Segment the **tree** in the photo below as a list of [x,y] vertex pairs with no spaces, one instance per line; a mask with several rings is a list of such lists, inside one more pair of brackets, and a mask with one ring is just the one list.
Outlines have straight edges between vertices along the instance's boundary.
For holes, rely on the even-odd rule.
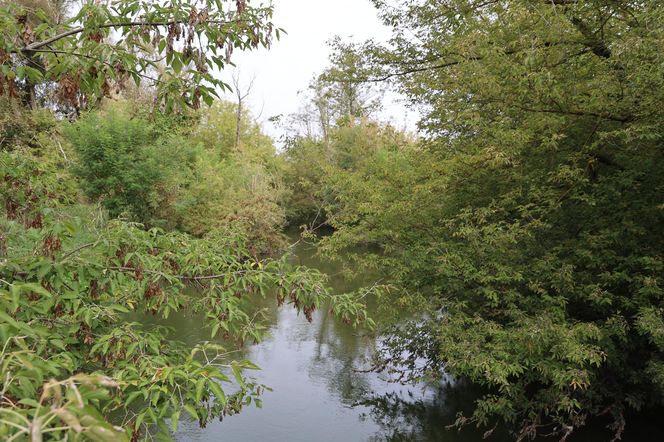
[[240,72],[235,72],[232,79],[237,100],[236,121],[234,148],[238,149],[240,143],[243,113],[245,101],[250,94],[255,81],[255,75],[251,80],[243,92],[240,82]]
[[[337,35],[329,44],[332,50],[330,58],[330,66],[318,78],[312,87],[315,90],[320,91],[325,90],[322,94],[318,92],[315,103],[318,108],[325,106],[329,109],[328,113],[335,124],[344,124],[352,125],[359,119],[371,117],[373,113],[380,109],[381,104],[382,92],[373,85],[356,81],[361,68],[361,59],[357,52],[354,45],[344,43]],[[327,99],[326,105],[320,101]]]
[[[73,16],[63,20],[61,14],[50,14],[38,2],[34,9],[28,3],[4,2],[0,10],[0,94],[12,97],[24,94],[33,107],[47,102],[74,109],[86,108],[132,79],[136,84],[146,82],[155,88],[159,99],[166,110],[176,107],[199,107],[202,100],[209,104],[218,96],[218,89],[229,87],[218,79],[214,71],[227,65],[235,48],[243,50],[269,46],[274,35],[279,36],[280,32],[270,21],[273,7],[251,7],[246,0],[231,2],[212,0],[153,2],[122,0],[113,3],[86,1]],[[55,7],[62,12],[62,4]]]
[[333,175],[336,168],[351,168],[365,157],[370,158],[373,151],[385,148],[390,142],[390,137],[396,133],[392,128],[375,120],[375,114],[381,107],[382,91],[376,85],[358,82],[357,77],[361,67],[361,58],[354,50],[354,46],[343,42],[337,37],[328,43],[332,50],[329,67],[311,81],[307,90],[302,92],[303,104],[300,111],[290,116],[286,124],[287,132],[285,154],[289,166],[286,179],[289,183],[292,193],[289,203],[289,217],[292,222],[312,222],[317,225],[325,223],[324,201],[335,198],[325,186],[326,175]]
[[[203,238],[115,219],[94,205],[81,204],[75,180],[60,157],[58,123],[50,111],[78,113],[97,106],[100,100],[130,79],[154,87],[160,110],[169,115],[188,106],[198,108],[201,100],[209,104],[223,85],[211,71],[227,64],[232,51],[269,45],[274,29],[269,21],[272,7],[251,8],[246,1],[145,2],[136,0],[114,2],[86,1],[73,17],[64,19],[62,2],[3,2],[0,8],[0,108],[12,111],[3,113],[0,159],[0,360],[0,438],[8,440],[85,440],[122,441],[168,437],[185,415],[204,426],[213,419],[234,414],[252,403],[259,405],[263,387],[245,373],[257,367],[248,361],[234,361],[219,342],[231,348],[260,340],[266,330],[256,300],[271,293],[280,306],[287,301],[311,320],[313,312],[329,300],[334,311],[343,319],[367,320],[353,296],[331,297],[320,272],[290,267],[285,258],[265,260],[252,251],[245,233],[228,226],[208,231]],[[104,114],[86,114],[69,132],[78,153],[92,172],[80,171],[88,195],[105,197],[111,210],[128,210],[142,221],[151,214],[153,200],[164,196],[153,190],[169,177],[157,160],[156,142],[165,119],[153,118],[149,124],[135,115],[104,121]],[[169,329],[138,324],[132,316],[155,315],[165,318],[176,312],[198,315],[217,343],[204,342],[192,348],[174,339]],[[56,14],[47,13],[44,5],[55,5]],[[256,146],[257,157],[266,151]],[[43,107],[38,113],[27,108]]]
[[[340,203],[329,220],[338,231],[324,240],[324,248],[344,255],[349,267],[367,265],[381,268],[401,291],[393,293],[393,306],[416,305],[423,314],[424,326],[401,329],[392,349],[379,361],[382,368],[408,369],[420,355],[428,361],[427,367],[468,379],[489,389],[472,416],[459,418],[458,424],[475,422],[491,426],[500,421],[512,426],[520,439],[554,431],[563,438],[594,416],[611,415],[616,438],[624,432],[626,412],[661,405],[664,399],[662,272],[664,268],[661,189],[664,185],[663,162],[661,46],[664,41],[664,7],[661,2],[617,1],[404,1],[398,7],[376,0],[382,19],[395,30],[389,47],[369,43],[362,48],[366,63],[355,81],[393,81],[421,111],[424,139],[420,150],[365,169],[338,174],[332,187]],[[368,255],[351,253],[356,244],[372,244],[380,249]]]
[[150,227],[156,226],[165,227],[169,222],[159,216],[167,212],[177,195],[180,186],[184,186],[191,175],[196,156],[195,144],[190,145],[185,136],[192,131],[193,116],[178,118],[161,117],[159,121],[151,121],[146,116],[132,113],[125,102],[116,102],[110,104],[100,111],[83,115],[76,122],[65,126],[63,131],[77,155],[74,171],[80,182],[80,186],[86,196],[94,202],[100,202],[112,218],[122,216]]

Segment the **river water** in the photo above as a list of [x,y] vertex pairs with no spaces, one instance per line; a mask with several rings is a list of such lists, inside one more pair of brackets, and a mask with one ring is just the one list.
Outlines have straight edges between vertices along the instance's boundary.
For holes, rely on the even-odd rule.
[[[271,336],[259,344],[245,348],[236,358],[247,358],[262,368],[252,376],[272,389],[263,395],[263,408],[247,407],[238,415],[227,417],[221,422],[215,421],[202,430],[196,422],[183,420],[174,438],[180,442],[245,441],[249,442],[402,441],[425,441],[470,442],[483,440],[483,431],[469,427],[461,431],[445,429],[455,420],[457,412],[471,409],[476,395],[472,388],[461,383],[445,382],[440,385],[401,386],[389,382],[380,375],[360,371],[375,345],[374,339],[337,321],[324,309],[316,313],[311,324],[289,307],[277,308],[275,301],[268,304]],[[294,260],[300,264],[314,267],[329,274],[331,287],[340,294],[353,288],[355,284],[340,277],[336,265],[315,258],[313,246],[301,242],[295,249]],[[208,330],[202,328],[199,320],[175,315],[168,324],[176,329],[177,339],[193,343],[209,339]],[[586,430],[572,439],[578,441],[599,441],[611,439],[603,427]],[[650,440],[654,433],[647,428],[624,440]],[[499,429],[490,440],[498,442],[514,440]]]

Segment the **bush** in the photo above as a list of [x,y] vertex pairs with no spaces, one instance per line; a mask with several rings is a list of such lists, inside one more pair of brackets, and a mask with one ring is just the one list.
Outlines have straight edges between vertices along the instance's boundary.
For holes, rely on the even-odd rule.
[[168,226],[169,220],[163,218],[176,195],[178,186],[189,172],[195,156],[178,134],[161,133],[160,126],[140,116],[132,115],[127,108],[119,104],[113,104],[106,111],[87,114],[75,123],[65,127],[65,133],[77,153],[77,161],[74,170],[81,181],[81,188],[89,199],[100,202],[113,218],[124,215],[130,219],[149,225]]
[[4,97],[0,97],[0,150],[14,150],[28,148],[35,148],[42,147],[49,138],[49,134],[53,131],[57,123],[51,112],[47,110],[32,111],[28,111],[14,100]]
[[240,143],[235,149],[229,127],[236,123],[233,105],[223,103],[200,113],[195,121],[191,116],[182,118],[149,117],[132,108],[131,103],[114,103],[104,111],[87,114],[75,123],[67,126],[65,132],[77,154],[75,172],[80,179],[83,192],[93,201],[99,201],[112,217],[122,216],[145,225],[176,229],[202,237],[213,230],[230,227],[243,231],[250,240],[254,254],[261,255],[276,252],[284,245],[281,230],[285,221],[284,209],[280,206],[284,193],[280,180],[280,163],[270,139],[261,132],[255,123],[248,121]]

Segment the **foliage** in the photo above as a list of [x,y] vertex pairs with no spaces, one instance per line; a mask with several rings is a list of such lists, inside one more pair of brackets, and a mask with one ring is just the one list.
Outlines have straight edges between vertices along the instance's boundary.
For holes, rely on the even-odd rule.
[[375,120],[374,115],[381,107],[382,90],[374,85],[358,82],[357,78],[362,71],[362,59],[357,53],[354,45],[344,43],[338,36],[329,42],[331,50],[330,65],[309,84],[301,110],[290,116],[284,126],[286,130],[284,157],[286,161],[285,180],[291,192],[287,205],[287,216],[291,224],[306,223],[314,227],[326,223],[326,210],[330,210],[336,196],[326,182],[334,178],[336,170],[358,169],[360,164],[371,159],[376,151],[400,149],[414,142],[411,136]]
[[2,138],[0,138],[0,150],[7,150],[21,148],[39,148],[44,143],[44,139],[48,139],[56,125],[56,122],[51,113],[47,111],[35,112],[27,112],[24,107],[20,106],[16,101],[0,97],[0,134],[2,134]]
[[[31,206],[20,205],[21,211],[5,211],[0,219],[0,364],[3,376],[0,382],[0,434],[7,439],[48,437],[53,440],[134,440],[158,433],[165,439],[186,415],[203,425],[217,417],[237,412],[250,403],[260,404],[259,395],[264,389],[243,372],[257,367],[246,361],[232,361],[224,348],[262,339],[265,329],[261,322],[262,312],[253,305],[257,299],[273,295],[280,304],[287,300],[308,318],[330,297],[320,273],[302,268],[291,268],[284,259],[257,260],[250,252],[243,234],[217,231],[202,239],[157,229],[146,230],[125,221],[105,221],[90,208],[77,207],[55,195],[50,187],[54,176],[25,152],[0,154],[0,194],[6,205],[29,194]],[[200,316],[218,343],[202,343],[193,349],[175,340],[167,327],[141,325],[135,320],[147,314],[165,317],[176,313]],[[331,299],[334,310],[344,316],[359,311],[356,298]],[[39,223],[30,221],[39,216]]]
[[215,89],[228,87],[213,74],[228,64],[234,49],[251,49],[269,46],[275,33],[278,38],[280,31],[271,24],[272,7],[253,7],[245,0],[234,1],[198,0],[192,2],[175,0],[164,3],[122,0],[113,2],[85,1],[68,17],[66,1],[61,3],[18,1],[3,2],[0,9],[0,95],[19,97],[33,106],[48,102],[76,110],[94,105],[99,98],[110,95],[114,89],[122,89],[127,81],[146,83],[155,88],[165,110],[183,109],[188,105],[198,108],[202,99],[210,105],[218,93]]
[[148,225],[181,230],[201,237],[215,229],[232,227],[248,234],[253,252],[262,255],[279,251],[284,243],[280,232],[284,222],[284,209],[280,206],[285,195],[280,180],[282,168],[270,139],[261,132],[257,124],[247,118],[239,147],[234,147],[234,107],[228,102],[219,102],[196,113],[151,118],[131,103],[132,102],[109,102],[101,111],[91,112],[66,127],[64,131],[77,154],[75,171],[81,182],[81,188],[91,201],[99,201],[112,217],[124,216],[130,220]]
[[93,201],[101,201],[112,218],[125,214],[132,220],[152,225],[159,224],[158,214],[175,196],[178,184],[184,180],[183,175],[190,169],[194,159],[194,151],[182,148],[185,139],[174,130],[163,131],[161,125],[152,123],[144,117],[131,115],[127,108],[120,105],[110,105],[105,111],[88,113],[71,125],[67,125],[64,132],[77,154],[75,172],[79,178],[83,192]]
[[[662,405],[663,262],[662,158],[662,55],[664,8],[660,2],[604,1],[402,1],[398,7],[376,0],[383,19],[395,32],[388,48],[369,43],[363,49],[367,69],[357,74],[356,80],[393,80],[422,112],[421,127],[425,136],[420,148],[377,154],[357,168],[336,171],[329,184],[336,200],[327,217],[337,232],[323,241],[328,251],[344,255],[350,268],[375,267],[402,290],[394,292],[393,306],[426,302],[423,329],[414,329],[414,348],[403,354],[404,339],[395,340],[395,365],[414,352],[452,374],[485,386],[491,393],[479,400],[473,416],[459,418],[458,424],[507,422],[521,439],[552,431],[564,437],[593,417],[610,413],[617,438],[625,427],[624,411]],[[374,254],[352,254],[357,244],[373,244],[381,248]],[[430,343],[437,343],[437,354],[431,356]],[[421,330],[428,330],[429,340],[422,341]]]
[[237,120],[236,120],[237,104],[222,100],[218,100],[208,108],[203,108],[199,111],[200,120],[192,134],[193,139],[201,143],[209,150],[217,152],[219,158],[225,158],[231,156],[235,150],[241,151],[248,157],[257,162],[268,163],[274,162],[275,150],[271,138],[263,133],[259,125],[248,111],[242,113],[240,125],[240,144],[236,149],[234,144]]
[[[0,94],[2,99],[0,179],[0,301],[0,437],[9,440],[109,440],[168,439],[183,418],[204,425],[253,403],[260,407],[260,395],[265,388],[244,372],[258,367],[247,361],[234,361],[227,349],[260,340],[266,331],[257,301],[272,295],[280,306],[287,302],[311,320],[314,311],[325,304],[346,321],[368,322],[360,296],[331,297],[320,272],[288,265],[286,258],[262,259],[266,250],[271,247],[283,220],[278,179],[279,164],[272,145],[255,124],[243,124],[245,140],[234,152],[214,143],[198,143],[196,128],[221,132],[214,119],[184,111],[187,105],[199,109],[201,100],[210,105],[223,83],[211,73],[229,63],[232,50],[268,46],[276,31],[270,22],[272,7],[251,7],[247,1],[85,2],[70,17],[68,1],[20,0],[0,4]],[[191,347],[174,339],[172,329],[142,324],[146,314],[166,319],[171,314],[191,314],[210,330],[211,341]],[[76,153],[74,170],[87,197],[101,202],[107,210],[82,204],[70,171],[71,152],[59,142],[58,124],[51,110],[80,120],[61,124]],[[142,99],[154,93],[151,116],[140,106],[114,103],[94,112],[105,98],[128,88],[129,79],[137,84],[129,93]],[[206,208],[203,229],[184,222],[199,214],[186,211],[200,195],[213,197]],[[199,237],[154,226],[192,228]],[[140,225],[123,219],[105,219],[125,214]]]
[[288,222],[295,225],[308,224],[315,226],[324,221],[323,203],[325,199],[322,183],[326,174],[326,166],[328,159],[326,145],[321,141],[306,137],[295,138],[287,145],[283,155],[285,156],[287,165],[284,178],[290,192],[286,205]]
[[361,68],[361,58],[354,50],[354,46],[345,43],[337,36],[328,43],[332,51],[330,58],[330,66],[311,83],[310,89],[314,94],[314,102],[320,114],[319,120],[322,127],[327,124],[328,128],[323,128],[324,134],[332,126],[352,125],[359,120],[369,117],[381,108],[381,102],[382,94],[381,90],[369,84],[357,83],[356,78]]
[[284,194],[279,183],[272,174],[267,171],[265,166],[245,158],[240,154],[235,154],[219,162],[214,153],[204,152],[198,159],[196,166],[196,178],[181,194],[176,204],[179,222],[182,229],[199,235],[219,227],[230,226],[246,233],[250,241],[250,247],[254,254],[261,255],[278,252],[283,248],[284,242],[281,230],[285,222],[284,209],[279,205]]
[[413,144],[412,137],[385,124],[362,118],[357,124],[350,125],[344,124],[329,128],[327,141],[305,135],[294,136],[286,147],[284,154],[288,166],[285,173],[285,180],[291,191],[287,206],[290,223],[305,223],[314,226],[325,223],[329,212],[335,212],[343,208],[344,202],[339,200],[339,195],[334,189],[337,178],[344,176],[345,171],[355,171],[359,173],[382,157],[393,155],[398,151],[411,148]]
[[254,252],[260,254],[281,252],[285,243],[281,230],[285,223],[285,212],[284,205],[287,192],[282,182],[284,167],[282,159],[278,156],[271,138],[264,134],[249,112],[243,112],[241,117],[239,144],[235,147],[237,104],[219,100],[212,107],[199,110],[200,119],[192,134],[192,139],[202,144],[205,149],[198,158],[196,181],[183,191],[179,205],[184,230],[196,233],[203,232],[220,225],[231,225],[244,231],[249,236]]

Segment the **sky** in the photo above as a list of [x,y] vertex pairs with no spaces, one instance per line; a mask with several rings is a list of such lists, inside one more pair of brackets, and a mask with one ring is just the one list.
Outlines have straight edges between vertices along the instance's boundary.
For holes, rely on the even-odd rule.
[[[311,79],[328,65],[329,48],[326,43],[337,34],[347,41],[360,42],[370,38],[383,41],[390,37],[390,30],[379,21],[377,12],[369,0],[273,0],[275,12],[273,21],[277,27],[285,29],[287,33],[268,50],[234,53],[233,61],[237,66],[241,85],[247,86],[255,75],[253,87],[247,100],[254,116],[259,116],[259,121],[267,133],[277,139],[283,132],[267,120],[271,117],[279,115],[287,116],[297,111],[302,103],[302,97],[298,96],[298,92],[306,89]],[[407,110],[394,94],[389,94],[381,119],[388,120],[398,127],[413,128],[415,119],[413,112]],[[231,72],[227,71],[221,77],[230,84]],[[234,95],[228,95],[229,99],[234,100]]]

